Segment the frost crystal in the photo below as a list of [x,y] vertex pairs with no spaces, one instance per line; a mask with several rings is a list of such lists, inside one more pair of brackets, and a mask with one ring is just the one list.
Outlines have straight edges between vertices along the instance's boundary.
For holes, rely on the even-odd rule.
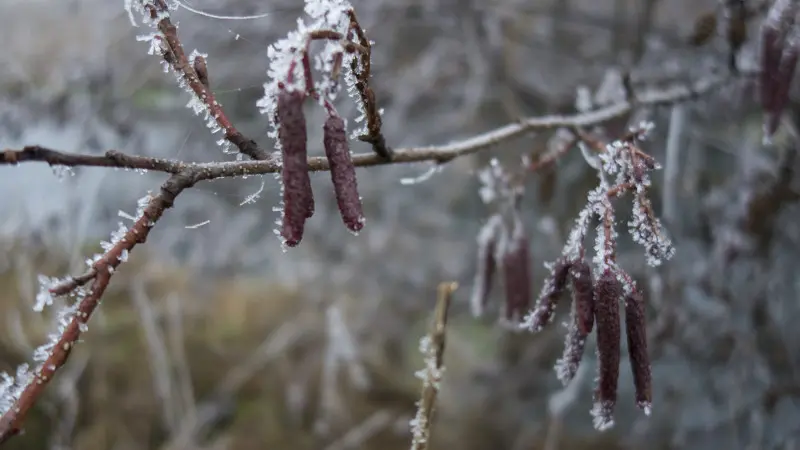
[[30,370],[28,364],[21,364],[17,369],[16,376],[11,376],[6,373],[2,373],[2,381],[0,381],[0,414],[5,414],[8,410],[12,408],[28,384],[34,379],[34,375]]
[[510,178],[508,173],[504,170],[497,159],[493,157],[488,167],[478,172],[478,178],[482,185],[479,191],[479,194],[484,203],[488,204],[493,202],[499,198],[507,198],[511,196]]
[[674,255],[675,249],[662,226],[660,220],[651,213],[651,209],[649,203],[643,204],[638,195],[634,200],[632,215],[632,220],[628,222],[629,227],[629,231],[633,240],[644,247],[646,251],[647,263],[652,266],[657,266],[661,264],[662,260],[669,259]]
[[594,404],[591,410],[591,414],[593,418],[593,427],[599,431],[606,431],[614,426],[613,411],[613,403],[597,401]]
[[251,204],[256,202],[260,197],[263,191],[265,186],[265,183],[262,179],[262,182],[258,190],[254,193],[250,194],[241,202],[239,206],[243,206],[247,204]]
[[[430,336],[427,335],[420,339],[419,349],[423,356],[425,367],[415,373],[415,376],[423,381],[423,389],[427,389],[431,388],[438,391],[444,371],[444,367],[437,365],[436,351]],[[416,416],[409,422],[412,433],[412,448],[420,448],[419,445],[427,442],[429,427],[427,423],[428,418],[421,402],[418,400]]]
[[[126,12],[130,21],[131,25],[135,27],[138,26],[135,19],[134,10],[134,0],[124,0],[124,9]],[[137,1],[136,3],[140,6],[140,2]]]
[[44,308],[53,304],[54,298],[50,291],[52,288],[60,283],[60,279],[48,277],[43,275],[38,275],[39,288],[33,308],[34,311],[41,312]]
[[138,220],[144,216],[144,212],[151,201],[152,201],[153,197],[149,191],[148,194],[140,198],[137,202],[137,210],[136,215],[134,220]]
[[[335,96],[330,87],[334,81],[326,77],[334,54],[343,53],[342,67],[349,87],[355,88],[355,79],[351,73],[351,63],[354,55],[346,52],[339,41],[327,41],[322,53],[315,60],[315,68],[323,73],[323,79],[314,86],[306,86],[306,81],[300,61],[306,49],[310,38],[308,32],[312,30],[331,30],[346,36],[350,23],[347,11],[353,8],[347,0],[306,0],[304,10],[311,20],[308,24],[298,17],[297,29],[288,33],[287,37],[276,42],[268,47],[267,54],[270,62],[267,74],[270,80],[264,84],[265,95],[256,103],[263,115],[267,114],[272,126],[271,137],[277,137],[277,124],[274,119],[280,83],[288,93],[297,90],[304,92],[315,88],[322,92],[328,92],[331,101]],[[359,110],[363,113],[363,106],[358,100]]]

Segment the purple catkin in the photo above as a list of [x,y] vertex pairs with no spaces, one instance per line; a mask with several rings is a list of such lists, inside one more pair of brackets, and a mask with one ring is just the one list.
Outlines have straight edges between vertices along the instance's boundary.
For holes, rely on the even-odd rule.
[[637,406],[649,414],[652,400],[651,387],[651,368],[647,345],[646,324],[646,319],[644,301],[640,292],[635,290],[625,297],[626,332],[631,370],[634,379],[636,402]]
[[531,307],[531,274],[529,256],[529,243],[525,233],[524,227],[520,219],[515,217],[513,230],[505,247],[502,261],[504,273],[506,295],[505,318],[510,321],[521,317]]
[[763,111],[766,115],[764,129],[766,136],[770,137],[776,131],[783,107],[781,103],[786,103],[781,98],[786,96],[780,94],[782,80],[781,70],[786,71],[787,65],[782,63],[786,58],[785,51],[787,35],[792,28],[797,10],[796,2],[791,0],[777,0],[770,9],[760,29],[761,38],[760,73],[759,78],[761,103]]
[[498,215],[493,215],[480,231],[477,238],[478,248],[478,258],[476,271],[471,298],[471,306],[472,312],[475,317],[479,317],[483,312],[488,302],[496,270],[497,264],[496,254],[499,235],[502,230],[502,217]]
[[761,45],[760,66],[759,81],[761,106],[765,113],[769,114],[773,110],[774,84],[773,79],[777,71],[780,60],[781,52],[779,31],[773,27],[766,24],[761,28]]
[[533,313],[528,320],[528,328],[535,332],[539,331],[550,322],[560,299],[563,294],[573,262],[565,257],[561,257],[555,263],[549,277],[545,280],[545,284],[535,306]]
[[777,130],[779,126],[781,116],[788,102],[789,97],[789,93],[796,68],[800,51],[798,47],[800,36],[793,36],[782,54],[778,68],[772,80],[774,84],[772,93],[773,97],[771,101],[771,110],[767,110],[767,119],[766,130],[767,136],[772,136]]
[[308,163],[307,158],[307,146],[306,123],[303,111],[304,94],[296,91],[292,92],[281,90],[278,95],[276,112],[279,126],[279,137],[282,153],[283,213],[282,236],[286,245],[292,247],[298,245],[303,238],[305,220],[313,215],[314,207],[313,193],[311,189]]
[[597,329],[597,336],[598,368],[599,374],[595,393],[596,423],[599,429],[613,422],[613,411],[616,404],[619,372],[621,338],[620,322],[619,301],[623,293],[622,285],[615,273],[607,269],[597,281],[595,288],[595,314]]
[[589,265],[583,260],[579,260],[574,263],[570,272],[573,292],[573,299],[575,314],[575,322],[577,327],[584,336],[588,335],[592,331],[594,322],[594,293],[591,269]]
[[572,287],[573,303],[571,313],[572,322],[569,326],[563,355],[556,365],[556,370],[559,380],[566,386],[574,377],[578,369],[583,356],[586,339],[593,327],[594,319],[594,289],[590,267],[584,260],[578,260],[573,262],[569,271]]
[[556,363],[555,368],[558,378],[564,386],[567,386],[575,376],[582,360],[587,336],[574,323],[569,326],[562,357]]
[[340,214],[347,228],[355,233],[363,228],[365,221],[362,204],[358,190],[355,168],[352,162],[343,119],[336,115],[330,115],[323,126],[324,136],[324,149],[330,165],[330,171]]

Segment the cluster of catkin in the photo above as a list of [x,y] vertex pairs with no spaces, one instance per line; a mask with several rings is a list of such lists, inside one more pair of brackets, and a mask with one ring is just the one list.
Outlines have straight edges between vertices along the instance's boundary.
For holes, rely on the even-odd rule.
[[760,96],[762,107],[766,115],[764,122],[764,133],[766,138],[770,138],[776,131],[779,125],[782,113],[788,103],[789,93],[800,53],[800,30],[796,26],[796,17],[798,10],[798,0],[776,0],[770,9],[761,27]]
[[[534,304],[531,294],[532,275],[528,241],[519,211],[521,194],[520,178],[507,173],[495,162],[479,175],[484,186],[480,191],[484,201],[498,205],[500,211],[491,216],[478,234],[478,260],[471,302],[474,315],[479,316],[487,306],[496,272],[502,271],[505,290],[503,322],[521,320],[517,327],[537,333],[553,320],[558,303],[570,290],[572,302],[564,353],[555,366],[557,376],[565,386],[572,382],[582,361],[587,339],[594,329],[596,333],[598,370],[593,415],[595,429],[604,430],[614,425],[613,413],[617,399],[622,332],[621,301],[625,312],[625,328],[637,406],[649,415],[652,405],[651,368],[647,342],[645,305],[643,297],[632,277],[616,263],[616,231],[612,200],[631,193],[633,203],[632,216],[628,223],[629,232],[634,241],[643,246],[648,264],[656,266],[673,255],[675,250],[654,212],[647,194],[650,183],[650,173],[660,167],[651,156],[643,152],[638,144],[648,136],[653,124],[641,123],[618,140],[608,144],[578,130],[579,143],[596,153],[585,156],[599,173],[599,186],[588,194],[588,202],[579,215],[559,259],[548,266],[549,273]],[[585,241],[589,227],[597,218],[594,258],[587,257]]]
[[554,265],[544,287],[543,294],[531,314],[529,326],[536,330],[540,330],[551,321],[558,302],[568,288],[568,283],[572,293],[572,307],[564,353],[556,365],[557,376],[565,386],[572,381],[582,360],[586,340],[596,324],[598,372],[593,413],[596,429],[605,429],[613,425],[613,411],[616,404],[621,350],[620,301],[624,303],[626,333],[630,365],[634,381],[636,405],[649,415],[652,402],[650,361],[647,344],[645,305],[641,294],[632,283],[629,275],[616,268],[605,268],[599,276],[594,278],[589,264],[582,259],[570,260],[563,256]]
[[529,242],[521,219],[515,210],[509,221],[499,213],[492,216],[479,233],[478,240],[478,265],[471,302],[473,315],[481,316],[487,304],[498,267],[502,271],[505,290],[505,302],[502,317],[509,322],[519,321],[531,306],[531,298]]
[[[281,87],[277,97],[276,115],[278,126],[278,138],[281,146],[282,160],[283,213],[280,234],[285,244],[290,247],[298,245],[302,240],[306,220],[314,215],[315,204],[310,179],[307,148],[307,129],[303,106],[307,95],[300,91],[290,91]],[[356,233],[363,228],[365,220],[354,167],[351,157],[344,121],[334,110],[330,109],[323,127],[323,144],[330,167],[330,171],[339,210],[343,221],[351,232]]]
[[[619,302],[624,301],[626,332],[630,363],[634,381],[636,403],[647,415],[651,411],[651,370],[647,344],[645,307],[642,295],[633,285],[628,274],[616,268],[606,268],[596,280],[586,260],[561,257],[552,267],[536,306],[532,309],[528,326],[536,332],[552,321],[556,307],[567,290],[571,291],[572,303],[564,354],[555,366],[560,382],[566,385],[572,381],[583,357],[586,340],[597,324],[598,375],[593,413],[597,429],[604,429],[613,425],[613,411],[616,403],[621,349],[621,319]],[[521,221],[515,216],[509,225],[498,215],[493,215],[480,232],[478,239],[478,266],[472,294],[472,311],[476,316],[482,314],[489,300],[492,286],[498,268],[502,269],[505,291],[504,320],[514,320],[529,312],[531,304],[531,275],[528,242]]]

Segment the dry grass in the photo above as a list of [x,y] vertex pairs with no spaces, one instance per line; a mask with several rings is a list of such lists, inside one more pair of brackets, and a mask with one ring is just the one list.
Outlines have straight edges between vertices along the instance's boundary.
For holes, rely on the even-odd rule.
[[[116,448],[147,449],[230,448],[241,449],[284,448],[293,450],[362,448],[407,449],[410,442],[409,425],[420,390],[414,373],[422,364],[417,345],[429,322],[430,313],[409,324],[407,339],[401,343],[382,338],[380,327],[359,333],[364,366],[371,382],[367,388],[356,387],[344,369],[334,385],[337,405],[325,405],[324,358],[327,346],[325,307],[311,305],[303,293],[251,277],[209,278],[148,261],[146,253],[138,253],[114,279],[98,315],[59,377],[65,381],[51,386],[26,423],[25,435],[8,442],[8,449],[49,448],[57,441],[84,450]],[[449,325],[448,374],[443,386],[431,449],[457,447],[463,449],[504,448],[515,433],[505,435],[484,415],[487,405],[477,390],[472,392],[476,368],[487,365],[501,335],[466,318],[455,316]],[[0,275],[0,370],[12,371],[32,354],[33,347],[44,341],[52,327],[51,316],[30,310],[36,274],[69,273],[64,257],[16,247],[10,251],[15,263]],[[143,316],[138,311],[143,297],[164,347],[168,368],[158,367]],[[210,403],[219,414],[208,425],[188,433],[193,439],[186,440],[179,430],[190,430],[192,412],[203,412]],[[544,438],[542,424],[532,423],[523,448],[538,448]],[[166,370],[171,377],[170,399],[164,401],[154,380]],[[346,320],[358,307],[358,300],[341,293],[337,297]],[[591,443],[571,442],[569,436],[561,436],[561,448],[600,448]],[[175,346],[176,304],[179,308],[181,345]],[[170,425],[164,414],[171,407],[178,425]],[[192,384],[188,387],[179,374],[185,369]],[[193,394],[187,398],[181,394],[189,387]]]

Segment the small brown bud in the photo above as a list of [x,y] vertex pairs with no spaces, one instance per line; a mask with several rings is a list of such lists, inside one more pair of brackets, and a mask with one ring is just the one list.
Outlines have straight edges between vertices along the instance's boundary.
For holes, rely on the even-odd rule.
[[617,398],[620,356],[620,325],[619,300],[623,293],[622,286],[615,273],[607,269],[597,281],[595,288],[595,315],[597,327],[597,344],[599,377],[595,391],[595,404],[592,410],[595,429],[604,430],[614,425],[613,413]]
[[203,56],[197,55],[194,59],[193,63],[193,67],[200,81],[206,88],[206,89],[210,89],[210,86],[206,62]]
[[336,115],[330,115],[324,125],[324,147],[330,166],[330,172],[341,217],[348,229],[355,233],[359,232],[363,228],[365,221],[362,204],[359,194],[355,170],[351,157],[343,119]]
[[625,299],[626,332],[630,362],[635,388],[637,405],[649,416],[652,404],[651,383],[651,368],[647,345],[645,306],[641,293],[633,290]]
[[305,220],[313,215],[314,205],[313,193],[311,189],[307,156],[307,144],[306,123],[303,111],[304,94],[296,91],[292,92],[281,90],[277,100],[277,115],[279,127],[279,137],[282,153],[283,208],[283,224],[281,234],[287,246],[294,247],[302,240],[304,229]]

